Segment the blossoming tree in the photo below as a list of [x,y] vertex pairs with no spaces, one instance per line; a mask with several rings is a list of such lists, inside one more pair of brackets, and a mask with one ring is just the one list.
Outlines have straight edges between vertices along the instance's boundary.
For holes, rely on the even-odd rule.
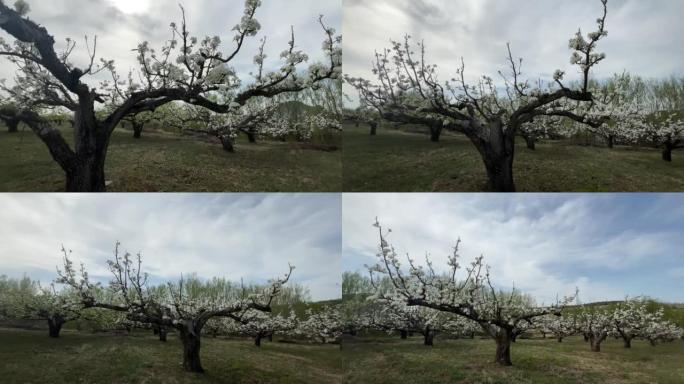
[[[323,80],[338,77],[341,70],[341,37],[335,35],[335,31],[321,23],[325,32],[324,50],[326,63],[313,63],[303,74],[298,67],[309,59],[305,53],[296,49],[293,31],[288,48],[280,54],[284,65],[274,71],[266,70],[263,48],[254,60],[256,69],[254,79],[248,84],[244,84],[230,65],[241,52],[245,40],[256,35],[261,27],[255,16],[261,0],[246,0],[241,21],[234,28],[234,47],[226,50],[221,47],[221,40],[218,36],[199,39],[191,36],[186,24],[184,10],[182,24],[171,23],[172,38],[158,52],[146,42],[140,43],[136,49],[139,66],[136,72],[138,82],[128,81],[118,74],[113,59],[96,61],[97,38],[86,42],[89,53],[89,62],[79,68],[70,58],[76,43],[68,38],[64,50],[59,51],[55,45],[55,40],[46,29],[27,17],[29,9],[26,2],[21,0],[13,8],[0,1],[0,28],[16,39],[14,44],[0,39],[0,54],[18,66],[16,87],[4,87],[24,110],[22,116],[35,134],[45,143],[54,159],[66,173],[66,191],[96,192],[105,190],[104,165],[111,135],[115,128],[125,117],[145,111],[152,111],[161,106],[175,100],[197,105],[219,113],[229,113],[242,107],[251,99],[259,97],[269,98],[285,92],[297,92],[308,88]],[[70,146],[60,133],[32,109],[50,106],[67,109],[74,114],[74,148]],[[234,97],[224,102],[212,101],[211,96],[215,91],[234,90]],[[104,117],[97,117],[98,106],[112,101],[116,107]],[[111,80],[92,86],[92,76],[101,73],[111,73]]]
[[224,329],[229,333],[235,333],[248,336],[253,338],[256,347],[261,347],[261,341],[265,338],[271,338],[276,334],[286,334],[292,331],[296,328],[297,320],[295,313],[293,312],[286,316],[279,314],[272,314],[248,309],[245,313],[232,319],[221,320],[224,324]]
[[359,91],[362,104],[377,109],[384,119],[399,122],[411,122],[437,116],[435,123],[446,122],[449,127],[466,135],[480,153],[487,171],[489,190],[505,192],[515,191],[513,164],[515,149],[515,138],[522,126],[540,116],[553,116],[564,117],[591,126],[601,126],[607,119],[592,119],[564,107],[563,101],[570,100],[574,102],[591,104],[594,98],[589,88],[591,70],[606,58],[605,54],[596,52],[598,42],[607,35],[605,25],[607,14],[607,0],[601,0],[603,10],[602,15],[597,21],[598,29],[585,37],[580,31],[570,40],[569,46],[572,51],[571,63],[580,67],[581,79],[576,85],[564,84],[565,73],[557,69],[553,77],[554,88],[549,89],[533,85],[522,79],[522,59],[514,60],[509,45],[508,54],[510,73],[499,72],[505,85],[503,90],[498,88],[491,77],[484,76],[476,83],[472,85],[466,82],[464,61],[450,81],[444,82],[438,78],[437,66],[426,61],[426,45],[420,42],[415,53],[410,36],[406,36],[403,42],[392,42],[392,48],[375,54],[373,71],[378,80],[374,82],[361,78],[345,77],[346,81]]
[[502,365],[512,365],[510,353],[511,343],[524,323],[531,323],[534,318],[550,314],[560,315],[563,306],[572,301],[575,297],[568,297],[552,306],[535,307],[515,290],[504,292],[494,288],[490,279],[489,267],[483,263],[483,257],[479,257],[465,268],[465,276],[461,278],[458,274],[463,271],[458,253],[459,241],[448,261],[448,271],[443,274],[437,274],[430,260],[426,259],[426,266],[419,265],[407,255],[408,271],[403,269],[399,258],[394,248],[386,239],[391,230],[385,231],[377,221],[374,226],[378,229],[380,243],[377,255],[378,263],[368,268],[374,281],[378,281],[376,275],[387,277],[391,280],[394,290],[388,293],[381,291],[376,292],[376,297],[381,300],[402,302],[409,306],[420,306],[464,317],[477,323],[496,343],[495,362]]
[[585,339],[589,340],[591,351],[596,352],[600,352],[601,343],[612,333],[612,317],[609,311],[602,309],[582,307],[581,311],[576,316],[576,320],[575,322],[577,331],[584,335]]
[[127,253],[120,254],[118,242],[115,248],[113,259],[107,262],[112,278],[107,288],[111,294],[109,299],[103,300],[95,293],[101,288],[100,284],[92,282],[84,265],[77,271],[69,257],[69,253],[63,247],[64,263],[63,268],[59,269],[57,283],[64,284],[77,292],[80,304],[85,308],[99,308],[124,313],[129,321],[161,327],[173,328],[179,332],[183,347],[183,366],[187,371],[200,373],[204,371],[200,358],[200,352],[202,329],[211,318],[222,317],[247,322],[251,311],[270,312],[272,303],[290,277],[293,269],[292,265],[284,277],[272,280],[270,285],[261,292],[237,296],[231,286],[222,280],[215,284],[211,282],[204,284],[196,279],[182,279],[176,283],[168,283],[163,294],[152,292],[148,289],[149,275],[142,270],[142,261],[140,253],[135,257]]
[[293,333],[297,336],[323,343],[324,344],[328,342],[338,340],[342,335],[344,326],[340,310],[337,306],[325,306],[322,310],[316,311],[307,308],[304,318],[299,320],[296,328]]

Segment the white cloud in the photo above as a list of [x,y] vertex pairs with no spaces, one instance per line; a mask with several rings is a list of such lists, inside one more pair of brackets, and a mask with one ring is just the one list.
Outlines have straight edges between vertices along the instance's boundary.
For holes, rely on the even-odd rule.
[[60,244],[71,250],[75,259],[86,264],[91,274],[108,279],[105,262],[111,255],[116,241],[122,241],[122,248],[133,253],[142,252],[145,266],[155,279],[174,280],[185,274],[196,272],[201,277],[221,276],[236,281],[244,277],[246,281],[262,282],[286,272],[288,263],[295,265],[294,281],[308,285],[315,299],[334,298],[340,296],[340,196],[330,195],[246,194],[242,195],[78,195],[41,194],[31,195],[2,194],[0,198],[0,263],[4,272],[13,271],[15,275],[38,270],[42,276],[50,276],[60,262]]
[[[55,37],[57,49],[61,49],[67,37],[74,39],[79,43],[71,58],[77,66],[84,67],[88,60],[84,36],[88,34],[91,44],[94,36],[98,36],[98,57],[115,60],[119,72],[124,75],[132,68],[138,68],[133,50],[142,41],[149,41],[150,46],[158,50],[171,36],[169,24],[180,20],[181,14],[178,0],[55,0],[49,1],[27,0],[31,7],[30,18],[45,27]],[[265,1],[256,16],[263,27],[258,35],[247,40],[239,56],[231,63],[245,79],[252,70],[253,57],[258,52],[259,38],[266,36],[268,41],[266,49],[269,59],[266,64],[271,68],[280,67],[279,54],[285,49],[290,38],[291,26],[295,29],[297,47],[309,54],[311,63],[323,59],[321,44],[325,36],[318,22],[319,15],[325,15],[325,22],[339,31],[341,24],[341,0],[293,0],[289,1]],[[194,0],[180,1],[185,9],[191,34],[198,37],[219,35],[226,53],[234,48],[232,28],[239,22],[242,15],[244,0]],[[0,77],[12,81],[15,67],[3,58],[0,62]],[[101,74],[84,80],[94,84],[108,76]],[[0,36],[12,42],[12,37],[0,30]]]
[[[530,0],[526,1],[496,0],[345,0],[343,28],[345,36],[344,71],[351,76],[373,79],[370,65],[374,51],[389,47],[389,39],[401,40],[405,34],[411,34],[416,41],[425,40],[428,60],[439,65],[439,71],[442,81],[453,77],[462,57],[466,64],[466,78],[472,80],[484,75],[498,79],[497,70],[506,70],[506,43],[510,41],[514,56],[524,58],[523,75],[533,80],[541,79],[550,80],[555,69],[565,70],[569,78],[577,72],[569,63],[568,41],[579,27],[586,32],[595,29],[595,21],[602,11],[599,0],[566,1],[562,0]],[[679,19],[684,12],[684,2],[677,0],[646,1],[634,0],[610,0],[607,24],[609,36],[600,43],[599,51],[607,53],[607,60],[596,69],[595,75],[601,79],[626,70],[647,77],[665,77],[675,74],[684,75],[681,64],[684,60],[684,52],[680,48],[679,36],[684,35],[684,26]],[[353,90],[346,88],[350,96],[355,96]]]
[[[639,282],[639,274],[645,272],[642,268],[661,273],[666,278],[668,265],[680,265],[684,255],[678,246],[683,231],[680,225],[659,228],[640,210],[629,211],[630,206],[617,195],[524,195],[506,196],[479,194],[357,194],[343,196],[343,256],[345,269],[363,270],[363,264],[374,264],[378,241],[376,229],[370,226],[378,215],[384,227],[393,229],[389,239],[401,255],[407,253],[418,260],[428,251],[436,267],[445,268],[447,257],[459,237],[463,240],[460,253],[465,263],[482,254],[492,269],[492,277],[498,285],[510,288],[513,284],[547,303],[558,295],[572,294],[579,286],[583,300],[621,299],[628,292],[634,295],[632,286]],[[655,287],[649,287],[650,291],[636,293],[672,297]],[[671,207],[678,206],[677,196],[672,196]],[[654,196],[652,204],[658,203]]]

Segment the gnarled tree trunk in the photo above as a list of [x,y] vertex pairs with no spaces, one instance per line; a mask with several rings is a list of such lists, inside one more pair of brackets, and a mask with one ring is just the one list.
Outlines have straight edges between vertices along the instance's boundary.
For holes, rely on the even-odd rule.
[[18,120],[11,119],[3,121],[6,123],[6,124],[8,128],[8,132],[11,133],[16,133],[18,132],[18,128],[20,121]]
[[229,135],[219,135],[219,140],[220,138],[224,151],[228,152],[233,153],[235,152],[233,138]]
[[204,371],[202,367],[200,358],[201,336],[201,329],[193,324],[184,325],[180,330],[180,335],[183,346],[183,366],[186,371],[199,373],[203,373]]
[[515,150],[515,135],[510,132],[510,128],[505,131],[502,121],[495,121],[490,123],[486,130],[489,136],[484,136],[484,133],[469,133],[468,137],[478,150],[485,165],[488,178],[488,189],[493,192],[515,192],[516,190],[513,175],[513,166]]
[[49,337],[54,338],[59,338],[60,333],[62,326],[66,323],[66,319],[58,314],[54,316],[50,316],[47,320],[49,329]]
[[168,341],[167,340],[167,328],[163,326],[160,326],[158,330],[159,341],[164,342]]
[[257,334],[254,339],[254,342],[255,346],[260,348],[261,346],[262,334]]
[[376,136],[377,134],[378,123],[376,122],[369,122],[370,130],[370,135],[372,136]]
[[424,331],[424,345],[427,346],[433,346],[434,338],[435,334],[435,330],[433,330],[429,325]]
[[591,351],[596,352],[600,352],[600,347],[602,342],[607,338],[607,334],[601,333],[596,334],[592,333],[589,334],[589,339],[591,350]]
[[403,339],[407,339],[408,337],[408,331],[404,330],[400,330],[400,338]]
[[248,138],[249,143],[251,143],[253,144],[257,142],[257,138],[255,133],[251,132],[247,132],[246,134]]
[[500,365],[507,366],[511,366],[512,362],[510,354],[511,346],[511,342],[513,338],[513,334],[511,330],[504,329],[500,329],[495,336],[496,348],[495,362]]
[[532,151],[536,150],[536,137],[533,135],[523,135],[524,141],[525,139],[527,149],[532,150]]
[[132,124],[133,128],[133,136],[135,139],[139,139],[141,138],[144,127],[144,123],[135,123],[135,122]]
[[614,136],[612,135],[608,135],[607,140],[607,147],[611,149],[615,148],[614,147]]
[[106,192],[106,185],[104,168],[105,164],[105,150],[96,149],[96,153],[76,156],[73,166],[66,169],[66,188],[67,192]]
[[433,124],[435,125],[430,125],[430,138],[431,142],[438,143],[440,140],[441,135],[443,127],[443,125],[439,124]]
[[663,160],[668,162],[672,162],[672,152],[676,149],[677,149],[680,144],[680,140],[673,141],[670,139],[664,143],[664,145],[662,153],[662,158]]

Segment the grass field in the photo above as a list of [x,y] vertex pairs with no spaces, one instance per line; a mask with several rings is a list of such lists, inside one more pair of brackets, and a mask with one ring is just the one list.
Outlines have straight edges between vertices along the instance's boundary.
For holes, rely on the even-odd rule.
[[46,332],[0,329],[0,382],[7,383],[239,383],[341,383],[343,375],[339,347],[335,345],[313,345],[270,342],[264,341],[260,349],[254,347],[250,340],[230,340],[203,338],[201,356],[205,374],[194,374],[185,372],[182,367],[182,348],[175,336],[169,335],[168,343],[161,343],[151,335],[122,336],[98,335],[65,330],[59,339],[48,339]]
[[[486,183],[486,173],[480,157],[473,145],[463,136],[444,134],[440,143],[431,143],[427,135],[380,128],[376,137],[369,136],[367,129],[345,125],[343,162],[344,166],[344,191],[351,192],[450,192],[454,191],[475,192],[484,190]],[[543,142],[538,144],[536,152],[525,149],[524,140],[518,139],[514,172],[517,189],[521,192],[589,192],[684,191],[684,152],[674,152],[672,164],[662,161],[660,151],[656,149],[619,147],[612,149],[571,145],[561,142]]]
[[[112,192],[205,191],[221,192],[340,191],[342,186],[341,171],[341,151],[326,152],[297,143],[265,142],[250,144],[244,139],[238,140],[235,155],[223,151],[220,144],[172,134],[144,132],[141,140],[133,139],[131,131],[121,130],[113,134],[106,165],[106,175],[111,184],[107,189]],[[47,148],[32,132],[26,130],[16,134],[10,134],[5,131],[0,132],[0,191],[26,191],[47,192],[62,191],[64,187],[64,176],[62,170],[52,159]],[[72,134],[65,130],[64,137],[71,138]]]
[[343,352],[345,359],[345,382],[352,383],[499,383],[503,384],[518,383],[532,384],[536,383],[569,384],[584,383],[613,384],[650,383],[669,384],[684,383],[684,342],[667,343],[653,347],[646,342],[636,341],[631,349],[625,349],[619,341],[608,339],[602,346],[602,352],[597,353],[589,351],[588,345],[579,337],[568,338],[562,344],[550,339],[532,339],[520,340],[512,346],[513,367],[502,367],[492,363],[495,346],[494,342],[488,339],[460,340],[446,340],[436,339],[434,347],[424,347],[420,338],[401,340],[397,338],[372,339],[344,345]]

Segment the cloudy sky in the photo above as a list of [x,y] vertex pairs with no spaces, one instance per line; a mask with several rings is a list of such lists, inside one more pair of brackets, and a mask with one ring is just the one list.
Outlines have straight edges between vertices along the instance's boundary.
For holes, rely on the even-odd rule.
[[133,253],[142,252],[145,267],[156,282],[176,281],[182,274],[197,273],[201,278],[224,277],[230,280],[261,283],[286,273],[289,262],[296,267],[292,280],[309,287],[314,301],[340,297],[341,196],[332,194],[193,194],[120,194],[114,195],[0,194],[0,273],[14,277],[29,276],[47,283],[54,279],[56,266],[61,263],[60,244],[73,251],[74,261],[85,263],[91,275],[104,282],[109,280],[105,261],[111,258],[116,240],[121,241],[123,249]]
[[[428,61],[439,65],[442,80],[451,79],[460,65],[460,57],[465,58],[467,78],[472,80],[485,74],[497,79],[499,70],[506,70],[506,43],[510,41],[514,56],[524,58],[523,74],[530,79],[550,79],[556,69],[566,70],[568,80],[577,78],[576,71],[569,63],[568,41],[580,27],[585,33],[596,29],[595,20],[601,15],[602,7],[598,0],[374,0],[344,0],[344,72],[352,76],[372,79],[370,69],[374,51],[389,47],[389,39],[400,40],[408,33],[416,40],[426,40]],[[595,76],[604,77],[626,70],[647,77],[663,77],[675,74],[684,75],[684,52],[681,48],[681,38],[684,34],[684,23],[680,22],[684,11],[684,0],[609,0],[609,10],[607,22],[608,37],[600,43],[599,51],[607,53],[607,58],[595,71]],[[347,88],[348,96],[355,96],[353,91]]]
[[[136,67],[135,53],[130,51],[143,41],[150,41],[150,46],[159,50],[164,42],[171,38],[170,23],[175,20],[180,26],[181,14],[178,4],[182,3],[185,8],[191,35],[199,37],[219,35],[222,39],[226,54],[234,49],[232,28],[239,22],[243,12],[244,0],[26,0],[32,8],[29,17],[46,28],[55,38],[58,48],[62,47],[67,36],[76,40],[78,45],[72,57],[77,66],[86,67],[87,53],[84,36],[88,35],[91,43],[94,36],[98,36],[98,57],[115,60],[119,71],[124,75],[132,68]],[[232,64],[240,73],[246,74],[253,70],[252,62],[258,48],[260,38],[266,36],[267,66],[273,68],[279,64],[279,53],[287,48],[292,25],[295,31],[297,47],[310,55],[310,61],[323,59],[321,48],[325,35],[317,20],[320,14],[324,15],[326,23],[340,31],[341,27],[341,0],[264,0],[255,17],[263,27],[258,35],[247,40],[240,55]],[[3,58],[0,62],[0,78],[12,79],[15,68]],[[0,36],[12,40],[5,32],[1,31]]]
[[377,230],[371,226],[377,216],[385,227],[393,229],[389,239],[401,256],[408,252],[416,260],[423,260],[426,252],[430,253],[436,267],[445,268],[447,257],[458,238],[462,239],[462,262],[469,262],[481,254],[492,268],[492,278],[498,286],[509,289],[513,286],[534,295],[538,300],[548,303],[556,297],[574,293],[575,286],[579,288],[581,301],[622,299],[626,296],[646,295],[670,302],[684,302],[684,196],[680,195],[578,194],[559,195],[417,194],[346,194],[343,198],[343,270],[365,272],[364,264],[374,264],[378,242]]

